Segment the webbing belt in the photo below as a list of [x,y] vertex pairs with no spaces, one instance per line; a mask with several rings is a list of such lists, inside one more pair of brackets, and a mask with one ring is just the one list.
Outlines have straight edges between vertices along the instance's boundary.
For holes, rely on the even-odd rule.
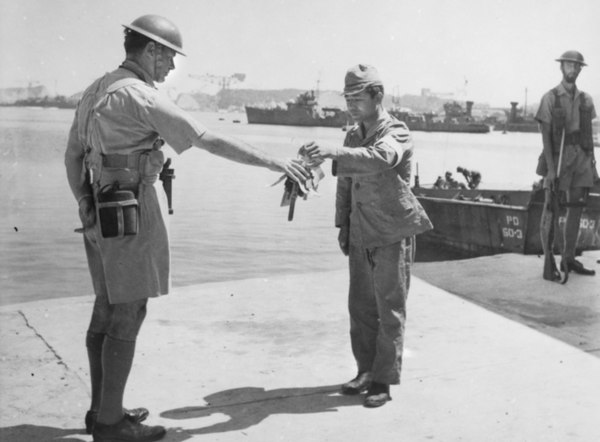
[[110,154],[102,155],[103,167],[119,168],[124,168],[137,169],[139,166],[139,161],[140,155],[148,151],[139,151],[127,155],[121,154]]

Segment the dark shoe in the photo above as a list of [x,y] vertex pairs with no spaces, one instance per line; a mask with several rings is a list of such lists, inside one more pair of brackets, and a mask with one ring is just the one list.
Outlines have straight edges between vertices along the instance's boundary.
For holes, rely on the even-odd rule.
[[572,260],[567,261],[567,265],[569,270],[582,275],[594,276],[596,272],[595,271],[595,270],[585,268],[582,263],[574,259]]
[[[134,409],[125,409],[123,410],[125,417],[134,423],[139,423],[145,421],[149,414],[149,411],[145,408],[138,408]],[[92,434],[93,428],[97,419],[98,415],[98,411],[93,410],[89,410],[86,414],[85,419],[85,426],[87,434]]]
[[392,399],[389,392],[389,385],[376,382],[372,382],[371,386],[369,388],[365,397],[364,404],[365,407],[373,408],[381,406]]
[[97,422],[95,423],[93,431],[93,442],[150,442],[162,439],[166,433],[166,429],[161,426],[149,426],[139,423],[135,423],[125,417],[115,424],[107,425]]
[[355,378],[341,386],[341,393],[345,395],[354,395],[359,394],[368,389],[371,384],[372,380],[372,374],[369,372],[363,372],[358,374]]

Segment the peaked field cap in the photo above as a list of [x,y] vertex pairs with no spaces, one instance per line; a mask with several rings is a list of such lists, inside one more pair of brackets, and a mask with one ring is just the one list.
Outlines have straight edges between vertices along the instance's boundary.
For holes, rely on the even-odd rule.
[[565,52],[560,56],[560,57],[555,60],[560,62],[565,61],[569,61],[578,63],[582,65],[583,66],[587,66],[587,64],[585,63],[583,55],[579,52],[574,50],[569,50]]
[[369,86],[374,85],[383,86],[383,84],[376,68],[370,65],[363,64],[359,64],[349,68],[345,76],[345,85],[343,95],[351,95],[359,93],[366,89]]
[[161,16],[149,14],[137,18],[129,25],[121,25],[125,28],[136,32],[147,37],[156,42],[171,49],[180,54],[185,56],[182,47],[182,39],[181,34],[177,26],[167,19]]

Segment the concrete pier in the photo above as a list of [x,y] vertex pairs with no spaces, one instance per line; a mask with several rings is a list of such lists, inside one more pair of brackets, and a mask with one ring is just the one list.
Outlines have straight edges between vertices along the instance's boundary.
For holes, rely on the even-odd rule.
[[[600,277],[572,276],[565,286],[541,280],[542,258],[534,256],[501,255],[444,263],[417,263],[409,297],[403,384],[391,388],[392,401],[377,410],[362,407],[362,396],[349,397],[338,394],[339,385],[356,375],[349,344],[347,304],[347,270],[208,284],[175,289],[171,295],[150,301],[148,317],[141,333],[125,399],[126,407],[146,406],[152,412],[147,422],[169,427],[165,441],[444,441],[600,441]],[[83,428],[83,417],[89,405],[88,367],[84,339],[93,301],[92,295],[0,307],[0,442],[92,441]],[[599,271],[599,252],[585,253],[581,261]]]

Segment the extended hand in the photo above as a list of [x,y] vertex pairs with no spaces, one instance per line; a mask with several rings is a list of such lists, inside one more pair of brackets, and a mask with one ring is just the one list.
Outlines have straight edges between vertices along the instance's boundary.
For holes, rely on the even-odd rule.
[[303,183],[310,178],[310,172],[304,165],[302,160],[298,159],[287,159],[279,161],[278,165],[283,172],[296,182]]
[[303,152],[306,157],[308,157],[309,161],[322,161],[327,158],[335,158],[337,154],[337,148],[332,146],[321,145],[316,142],[311,142],[306,144],[301,147],[301,152]]

